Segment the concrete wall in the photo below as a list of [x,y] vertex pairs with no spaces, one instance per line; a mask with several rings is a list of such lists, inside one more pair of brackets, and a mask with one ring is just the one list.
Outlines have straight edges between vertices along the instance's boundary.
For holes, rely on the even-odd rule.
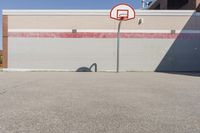
[[[13,46],[9,45],[9,68],[39,69],[66,69],[70,71],[74,71],[78,68],[82,66],[88,66],[94,63],[98,63],[98,70],[103,71],[115,71],[116,67],[116,43],[115,39],[78,39],[80,40],[74,39],[22,39],[24,38],[16,39],[10,38],[9,42]],[[174,40],[165,40],[164,46],[159,44],[164,41],[162,39],[158,40],[148,39],[143,40],[139,39],[121,39],[120,60],[120,71],[155,71],[157,67],[169,49],[171,45]]]
[[[90,15],[87,12],[79,14],[71,14],[67,12],[58,14],[52,14],[42,13],[44,14],[21,12],[8,12],[3,14],[8,16],[8,30],[9,34],[8,45],[8,69],[59,69],[73,71],[83,66],[89,66],[93,63],[98,63],[98,71],[115,71],[116,67],[116,32],[118,22],[109,18],[108,11],[103,11]],[[123,22],[121,31],[120,60],[120,71],[200,71],[200,14],[190,11],[137,11],[137,16],[135,20]],[[77,33],[72,33],[72,29],[77,29]],[[138,23],[140,19],[142,19],[142,23]]]
[[[75,71],[80,67],[85,66],[89,66],[93,63],[98,63],[98,71],[115,71],[116,67],[116,47],[114,39],[81,39],[79,40],[73,39],[17,39],[10,38],[8,43],[12,43],[12,46],[9,45],[9,68],[13,68],[16,69],[20,68],[27,69],[65,69],[71,71]],[[170,54],[166,59],[167,64],[164,66],[162,66],[161,62],[170,49],[175,41],[174,39],[155,39],[121,39],[120,58],[120,71],[186,71],[200,71],[199,65],[200,56],[199,49],[199,40],[193,41],[194,42],[183,40],[178,43],[183,46],[176,49],[174,53]],[[190,46],[186,45],[190,44]],[[194,48],[198,48],[197,50]],[[161,68],[159,65],[161,64]]]
[[[20,30],[27,29],[60,29],[64,30],[65,29],[70,30],[74,29],[83,30],[89,30],[93,29],[98,30],[98,29],[105,30],[116,30],[118,22],[115,20],[110,19],[109,16],[9,16],[8,20],[9,22],[8,24],[9,30],[14,29],[22,29]],[[189,15],[185,15],[181,16],[175,15],[169,16],[171,15],[165,15],[159,14],[162,16],[156,16],[152,15],[144,16],[143,15],[137,16],[135,20],[126,21],[122,26],[122,29],[131,30],[172,30],[170,29],[182,30],[182,29],[188,21],[189,19],[200,19],[199,17],[192,17]],[[196,28],[200,29],[200,24],[197,23],[198,26],[196,27],[193,25],[194,21],[190,21],[191,24],[187,24],[186,28],[191,30]],[[138,18],[142,18],[144,22],[143,24],[138,24]]]
[[115,70],[115,59],[116,55],[115,50],[115,39],[70,39],[72,38],[66,39],[39,39],[31,38],[27,39],[21,38],[10,38],[9,41],[9,55],[9,68],[13,68],[36,69],[65,69],[71,71],[76,71],[79,67],[88,66],[88,67],[93,63],[97,63],[100,70],[104,71]]

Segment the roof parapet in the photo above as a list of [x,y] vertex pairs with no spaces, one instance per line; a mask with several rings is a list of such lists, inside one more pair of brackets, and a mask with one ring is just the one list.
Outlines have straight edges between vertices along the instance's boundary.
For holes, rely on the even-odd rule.
[[[110,10],[3,10],[3,15],[18,16],[25,16],[29,15],[29,16],[33,15],[44,16],[57,16],[55,15],[62,16],[64,15],[69,16],[109,16]],[[200,16],[200,13],[198,13],[194,10],[136,10],[136,15],[139,16],[161,16],[159,15],[166,16],[189,16],[193,15],[196,16]]]

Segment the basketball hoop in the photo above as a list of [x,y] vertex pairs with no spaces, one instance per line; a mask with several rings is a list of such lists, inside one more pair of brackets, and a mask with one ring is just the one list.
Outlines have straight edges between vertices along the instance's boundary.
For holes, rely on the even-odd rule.
[[118,28],[117,37],[117,63],[116,67],[117,65],[116,71],[118,74],[119,70],[119,60],[120,44],[120,30],[122,21],[125,21],[130,20],[135,18],[135,12],[133,8],[134,7],[129,6],[131,5],[125,4],[120,4],[116,6],[115,6],[111,9],[110,16],[111,19],[119,20]]
[[117,20],[122,20],[124,21],[128,20],[136,18],[135,17],[135,12],[133,8],[134,7],[129,6],[131,5],[125,4],[120,4],[116,6],[115,6],[111,9],[110,16],[110,18]]

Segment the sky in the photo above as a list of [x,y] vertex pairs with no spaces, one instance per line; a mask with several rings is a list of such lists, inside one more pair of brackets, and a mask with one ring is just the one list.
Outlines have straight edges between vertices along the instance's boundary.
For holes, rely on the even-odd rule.
[[[141,0],[0,0],[0,7],[1,13],[2,14],[2,10],[7,9],[67,9],[65,10],[70,9],[110,9],[115,5],[119,4],[120,3],[125,3],[129,4],[135,8],[136,9],[141,8]],[[0,24],[1,22],[0,29],[0,49],[2,49],[2,15],[1,15],[0,16]]]

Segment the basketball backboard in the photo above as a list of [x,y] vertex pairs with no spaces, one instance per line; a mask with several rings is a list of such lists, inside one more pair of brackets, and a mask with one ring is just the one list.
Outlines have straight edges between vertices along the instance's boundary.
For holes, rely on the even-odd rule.
[[111,13],[110,11],[110,16],[112,19],[121,20],[125,20],[123,21],[133,19],[135,18],[135,12],[133,8],[134,7],[129,6],[131,5],[125,4],[120,4],[112,8]]

